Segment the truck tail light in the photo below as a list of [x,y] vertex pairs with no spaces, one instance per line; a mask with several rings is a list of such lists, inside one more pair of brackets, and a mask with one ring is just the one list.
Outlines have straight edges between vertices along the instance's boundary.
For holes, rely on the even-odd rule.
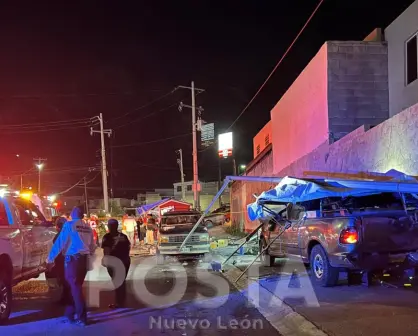
[[340,235],[340,239],[339,240],[341,244],[354,244],[358,242],[358,233],[357,229],[353,228],[347,228],[342,231]]

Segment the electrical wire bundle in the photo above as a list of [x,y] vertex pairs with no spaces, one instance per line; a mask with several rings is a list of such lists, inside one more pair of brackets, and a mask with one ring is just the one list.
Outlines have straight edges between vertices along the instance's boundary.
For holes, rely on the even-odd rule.
[[75,129],[91,127],[97,124],[99,121],[97,117],[87,118],[67,120],[32,123],[7,125],[0,125],[0,132],[2,135],[13,134],[19,134],[57,131]]

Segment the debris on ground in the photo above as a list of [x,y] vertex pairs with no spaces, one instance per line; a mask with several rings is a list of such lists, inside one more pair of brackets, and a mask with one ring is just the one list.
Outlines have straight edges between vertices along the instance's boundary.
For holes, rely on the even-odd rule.
[[148,245],[137,245],[132,247],[130,252],[130,256],[144,256],[155,255],[156,249],[154,246]]

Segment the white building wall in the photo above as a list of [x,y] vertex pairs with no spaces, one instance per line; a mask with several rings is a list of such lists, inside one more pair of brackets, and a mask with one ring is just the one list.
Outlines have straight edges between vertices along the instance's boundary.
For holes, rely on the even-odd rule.
[[418,1],[416,1],[405,11],[385,29],[385,38],[388,44],[388,64],[389,86],[389,105],[390,116],[393,116],[402,111],[418,103],[418,79],[406,86],[406,42],[412,37],[418,33]]

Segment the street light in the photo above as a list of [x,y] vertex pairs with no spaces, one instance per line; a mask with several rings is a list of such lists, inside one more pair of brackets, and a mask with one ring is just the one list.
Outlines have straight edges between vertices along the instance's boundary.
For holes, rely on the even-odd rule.
[[40,194],[41,186],[41,171],[44,165],[43,163],[38,163],[40,164],[36,164],[36,166],[38,169],[38,195],[40,198],[41,192]]
[[244,172],[245,172],[247,166],[243,164],[242,163],[239,167],[240,173],[239,171],[240,174]]

